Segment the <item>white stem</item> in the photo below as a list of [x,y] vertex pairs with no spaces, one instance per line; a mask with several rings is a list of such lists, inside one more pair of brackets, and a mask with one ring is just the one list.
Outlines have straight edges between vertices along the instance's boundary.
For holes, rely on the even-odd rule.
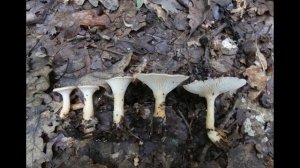
[[207,109],[206,124],[206,129],[213,130],[215,130],[214,121],[215,123],[214,112],[214,104],[216,97],[217,96],[208,96],[206,97],[207,105]]
[[123,93],[114,94],[114,103],[113,120],[115,124],[116,122],[117,127],[119,126],[120,122],[124,115],[124,96],[125,92]]
[[85,98],[84,102],[83,115],[83,119],[86,120],[90,120],[94,115],[93,100],[93,93],[95,92],[91,92],[89,93],[84,93],[84,100]]
[[160,93],[158,94],[154,94],[155,100],[155,108],[154,117],[157,117],[165,119],[165,104],[166,94],[164,93]]
[[207,134],[210,140],[214,143],[215,143],[219,142],[222,138],[219,133],[215,130],[214,121],[215,123],[214,110],[214,103],[217,96],[215,95],[213,96],[208,96],[206,97],[207,105],[207,109],[206,124]]
[[70,93],[64,93],[63,95],[62,93],[63,102],[63,106],[60,112],[60,115],[58,115],[62,118],[66,118],[66,117],[70,110]]

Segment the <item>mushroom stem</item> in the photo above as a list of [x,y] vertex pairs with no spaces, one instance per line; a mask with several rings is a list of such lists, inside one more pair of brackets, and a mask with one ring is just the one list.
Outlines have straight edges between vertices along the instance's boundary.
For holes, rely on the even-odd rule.
[[207,109],[206,124],[206,129],[211,130],[215,130],[214,121],[215,123],[214,114],[214,104],[216,97],[214,96],[208,96],[210,97],[206,97],[207,105]]
[[166,95],[162,93],[163,94],[156,94],[154,95],[155,99],[155,108],[154,117],[164,118],[162,119],[164,120],[166,119],[165,110],[165,103]]
[[214,112],[214,103],[216,98],[219,94],[215,95],[210,95],[206,96],[207,105],[207,109],[206,124],[207,134],[209,138],[213,143],[217,143],[220,142],[221,139],[223,139],[222,134],[221,134],[217,131],[216,130],[214,125],[215,121]]
[[83,93],[84,99],[83,115],[83,119],[86,120],[90,120],[94,115],[93,98],[93,96],[94,92],[98,90],[99,88],[98,86],[88,85],[84,86],[78,86],[78,87],[81,91]]
[[59,115],[61,118],[65,118],[68,114],[70,110],[70,99],[69,97],[71,92],[71,90],[69,94],[62,94],[63,102],[63,106]]
[[53,92],[57,92],[62,96],[63,102],[63,106],[61,110],[59,115],[61,119],[62,118],[66,118],[70,110],[70,95],[72,91],[77,87],[74,86],[66,86],[68,87],[57,88],[53,89]]
[[83,114],[83,119],[88,120],[93,116],[94,116],[93,100],[93,93],[89,93],[91,94],[84,94],[84,99],[85,99],[84,103]]
[[125,92],[123,93],[116,93],[112,94],[114,95],[114,105],[113,118],[114,124],[115,122],[118,128],[120,123],[120,122],[124,115],[124,98]]
[[108,83],[112,90],[114,98],[114,107],[113,116],[113,120],[117,127],[121,126],[120,125],[120,122],[122,119],[124,115],[124,97],[128,86],[134,78],[127,76],[124,77],[117,77],[110,79],[106,81]]

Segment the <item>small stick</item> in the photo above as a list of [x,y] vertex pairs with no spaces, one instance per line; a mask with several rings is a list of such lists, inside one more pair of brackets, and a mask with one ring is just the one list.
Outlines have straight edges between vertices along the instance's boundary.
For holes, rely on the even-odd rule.
[[180,110],[175,111],[178,112],[180,116],[183,120],[185,124],[188,129],[191,139],[193,139],[191,131],[191,128],[184,116],[181,112]]
[[200,160],[200,165],[203,165],[205,160],[205,157],[209,148],[212,146],[212,143],[210,142],[206,144],[202,151],[202,152]]
[[100,50],[110,52],[118,55],[125,56],[127,55],[125,54],[123,54],[109,49],[99,48],[98,48],[95,50]]

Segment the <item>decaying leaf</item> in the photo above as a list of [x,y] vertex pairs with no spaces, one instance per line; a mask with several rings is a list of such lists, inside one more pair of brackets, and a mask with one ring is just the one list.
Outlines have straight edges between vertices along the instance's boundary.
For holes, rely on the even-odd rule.
[[205,5],[204,0],[191,0],[193,1],[189,3],[189,13],[187,17],[187,18],[191,19],[189,21],[189,25],[191,29],[190,31],[190,35],[195,31],[200,24],[202,24],[206,17],[207,13],[206,4]]
[[26,82],[27,88],[26,93],[26,97],[32,97],[32,96],[34,93],[47,90],[50,86],[49,79],[49,74],[52,70],[53,69],[48,66],[45,66],[45,67],[38,69],[33,72],[26,74]]
[[144,3],[147,8],[151,10],[154,10],[159,18],[160,18],[165,21],[167,20],[167,14],[160,5],[155,4],[151,2],[149,1],[151,0],[144,0]]
[[235,57],[236,56],[224,56],[226,57],[222,57],[215,59],[210,60],[210,63],[213,68],[217,71],[221,73],[225,73],[230,71],[233,67],[233,61]]
[[116,11],[114,10],[118,9],[119,5],[119,1],[117,0],[99,0],[105,8],[110,9],[108,10]]
[[261,66],[261,67],[264,72],[267,68],[267,62],[265,56],[261,53],[259,48],[257,44],[257,41],[256,44],[256,56],[259,63],[258,67],[259,66]]
[[74,0],[75,4],[80,5],[80,6],[84,4],[85,0]]
[[253,65],[248,68],[247,68],[243,74],[243,75],[248,77],[248,80],[247,80],[251,87],[256,89],[259,90],[263,90],[267,84],[268,78],[265,73],[266,72],[262,71],[261,67]]
[[49,138],[53,138],[52,135],[55,128],[55,127],[60,123],[56,122],[56,115],[53,113],[47,110],[48,111],[45,111],[40,114],[34,115],[31,119],[27,120],[26,127],[26,166],[29,167],[40,167],[43,162],[49,161],[52,157],[53,156],[52,149],[53,142],[45,142],[42,138],[46,136]]
[[174,21],[174,25],[177,30],[186,30],[188,27],[187,14],[184,12],[180,12],[175,16]]
[[178,13],[178,10],[176,9],[183,9],[183,7],[175,0],[151,0],[151,2],[157,4],[161,5],[163,9],[167,11],[167,13]]
[[72,16],[75,20],[79,20],[80,25],[91,26],[108,26],[106,25],[110,24],[110,20],[108,16],[105,14],[101,14],[103,15],[98,16],[97,11],[94,9],[90,9],[92,10],[83,10],[72,14]]
[[131,27],[134,31],[138,31],[141,28],[145,26],[146,26],[146,20],[145,22],[146,15],[144,15],[140,12],[137,13],[133,15],[135,16],[132,16],[132,17],[128,19],[128,15],[126,15],[127,17],[124,16],[123,21],[125,26],[127,27]]
[[99,6],[98,5],[99,0],[89,0],[90,3],[95,7]]
[[236,8],[232,10],[231,9],[231,13],[235,13],[239,14],[239,15],[241,19],[243,15],[247,6],[246,1],[247,0],[235,0],[237,5],[236,4]]

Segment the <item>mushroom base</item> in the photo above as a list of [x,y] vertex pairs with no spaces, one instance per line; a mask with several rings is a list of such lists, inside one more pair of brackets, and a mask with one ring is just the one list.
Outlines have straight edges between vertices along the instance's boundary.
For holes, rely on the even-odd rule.
[[220,145],[218,144],[224,143],[228,143],[228,141],[226,135],[227,131],[226,131],[222,129],[217,129],[215,130],[209,130],[207,133],[208,136],[211,141],[218,146]]

